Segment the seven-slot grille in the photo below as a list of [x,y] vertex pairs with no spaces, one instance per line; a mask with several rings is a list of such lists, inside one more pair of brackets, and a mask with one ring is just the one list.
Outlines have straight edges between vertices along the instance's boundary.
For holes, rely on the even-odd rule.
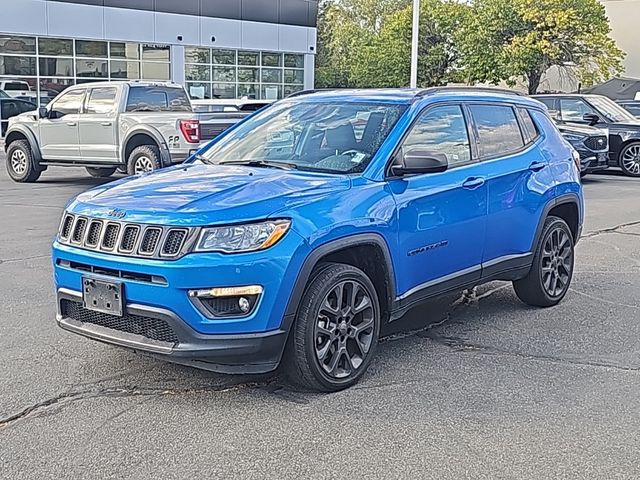
[[91,218],[66,213],[61,224],[58,239],[61,243],[91,250],[110,252],[127,256],[140,256],[156,258],[176,258],[185,252],[187,244],[193,241],[197,228],[171,227],[165,227]]
[[585,146],[590,149],[595,151],[604,150],[608,150],[608,138],[605,136],[594,136],[587,138],[584,142]]

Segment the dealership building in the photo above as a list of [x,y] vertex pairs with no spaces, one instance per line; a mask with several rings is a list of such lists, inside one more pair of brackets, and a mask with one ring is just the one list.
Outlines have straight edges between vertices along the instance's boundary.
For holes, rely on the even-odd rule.
[[192,98],[250,98],[276,99],[313,86],[318,0],[3,0],[0,15],[0,82],[9,89],[12,81],[20,80],[29,84],[33,97],[45,102],[67,86],[80,83],[109,80],[169,80],[185,85]]

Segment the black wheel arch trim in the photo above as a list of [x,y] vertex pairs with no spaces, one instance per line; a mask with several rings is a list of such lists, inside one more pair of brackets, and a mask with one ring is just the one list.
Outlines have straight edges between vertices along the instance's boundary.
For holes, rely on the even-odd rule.
[[5,153],[9,147],[12,142],[6,142],[6,139],[10,137],[12,133],[18,133],[24,136],[28,142],[31,148],[32,156],[33,161],[38,164],[42,161],[42,157],[41,152],[34,133],[27,127],[23,125],[14,125],[6,132],[5,139]]
[[579,196],[575,193],[566,193],[553,199],[546,204],[540,217],[531,249],[532,252],[535,252],[536,247],[538,244],[543,231],[545,222],[551,210],[559,205],[568,204],[574,204],[578,211],[578,221],[576,238],[574,238],[574,244],[577,244],[580,236],[581,230],[580,218],[582,213],[581,210]]
[[163,136],[157,129],[147,126],[143,127],[139,127],[135,128],[128,132],[121,145],[120,150],[120,156],[124,165],[126,165],[129,159],[124,157],[130,140],[136,135],[140,134],[150,136],[155,142],[159,149],[161,165],[164,167],[171,164],[171,158],[168,146]]
[[[395,273],[389,248],[385,240],[380,234],[372,233],[361,233],[333,240],[319,246],[312,250],[305,260],[296,280],[295,284],[289,299],[285,313],[285,318],[294,319],[297,314],[300,301],[309,282],[312,272],[320,262],[320,260],[328,255],[344,250],[351,247],[356,247],[366,245],[373,245],[379,248],[382,253],[385,265],[386,275],[386,288],[387,302],[393,311],[396,301]],[[283,329],[289,329],[290,325],[283,325]]]

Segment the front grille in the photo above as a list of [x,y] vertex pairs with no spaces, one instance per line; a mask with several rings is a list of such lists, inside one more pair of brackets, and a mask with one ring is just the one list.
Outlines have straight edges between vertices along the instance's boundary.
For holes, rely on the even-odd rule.
[[145,232],[141,244],[140,249],[140,253],[145,254],[153,254],[155,251],[162,232],[162,230],[158,228],[148,228]]
[[87,246],[94,247],[98,245],[102,228],[102,222],[98,221],[93,221],[90,223],[85,243]]
[[606,136],[593,136],[588,138],[584,142],[585,146],[590,149],[595,151],[606,150],[608,149],[608,140]]
[[120,250],[123,252],[132,252],[134,249],[140,228],[135,225],[127,225],[124,229],[121,242],[120,243]]
[[87,224],[87,218],[78,218],[74,227],[72,236],[72,240],[74,243],[78,243],[82,242]]
[[70,235],[74,220],[74,216],[72,215],[66,215],[64,218],[60,234],[61,237],[66,239]]
[[119,232],[120,228],[119,224],[109,223],[106,227],[104,237],[102,243],[102,248],[109,250],[113,250],[116,245]]
[[125,313],[122,317],[93,311],[85,308],[81,303],[64,299],[61,302],[61,312],[63,316],[83,323],[87,323],[104,327],[119,331],[142,336],[152,340],[175,344],[180,343],[175,332],[167,322],[161,319],[136,315]]
[[172,230],[168,233],[163,245],[162,252],[164,255],[168,255],[172,256],[177,255],[182,247],[185,238],[187,233],[186,230]]
[[76,216],[72,214],[65,214],[60,229],[58,237],[58,242],[90,250],[114,253],[126,256],[138,256],[150,258],[178,258],[186,253],[194,242],[199,231],[199,227],[166,227],[125,222],[114,220],[106,220]]

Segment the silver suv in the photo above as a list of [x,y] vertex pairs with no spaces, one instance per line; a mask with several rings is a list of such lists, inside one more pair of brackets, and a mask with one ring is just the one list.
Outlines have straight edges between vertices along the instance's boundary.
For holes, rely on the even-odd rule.
[[154,170],[173,163],[181,162],[197,149],[200,143],[200,126],[184,88],[174,83],[133,82],[104,82],[78,85],[68,88],[47,106],[36,111],[23,113],[11,119],[5,140],[8,174],[16,182],[34,182],[48,166],[85,166],[90,176],[107,177],[119,169],[132,175]]

